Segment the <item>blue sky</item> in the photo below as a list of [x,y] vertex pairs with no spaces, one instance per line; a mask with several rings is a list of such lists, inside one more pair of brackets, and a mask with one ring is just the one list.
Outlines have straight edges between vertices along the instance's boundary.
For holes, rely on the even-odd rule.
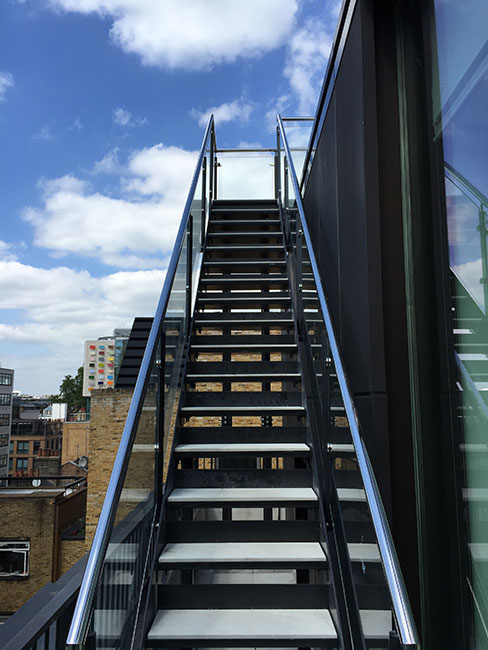
[[[340,5],[336,0],[106,0],[2,0],[0,6],[0,363],[16,370],[15,388],[34,395],[55,392],[65,374],[74,373],[82,362],[83,340],[110,334],[114,327],[129,327],[135,315],[152,315],[164,276],[164,272],[185,199],[208,112],[216,113],[218,145],[232,147],[245,143],[274,146],[273,122],[276,111],[286,115],[314,114]],[[238,188],[237,173],[229,165],[225,184],[230,194]],[[248,184],[259,189],[262,174],[249,169]]]

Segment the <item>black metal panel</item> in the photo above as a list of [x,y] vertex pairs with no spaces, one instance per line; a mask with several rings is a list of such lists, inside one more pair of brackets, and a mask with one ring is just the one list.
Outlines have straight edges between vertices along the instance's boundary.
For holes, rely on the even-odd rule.
[[245,469],[225,470],[196,470],[182,469],[175,472],[175,487],[207,487],[264,488],[287,487],[308,487],[312,485],[312,475],[311,470],[304,469],[296,470]]
[[213,585],[195,585],[159,586],[159,593],[160,601],[162,609],[200,609],[203,602],[208,609],[262,609],[277,608],[304,609],[327,608],[329,604],[328,600],[328,590],[321,585],[254,584],[228,585],[215,584]]
[[188,521],[172,522],[167,524],[167,543],[192,542],[197,540],[201,543],[220,542],[271,542],[275,541],[286,542],[299,542],[316,541],[320,535],[320,526],[318,521],[266,521]]

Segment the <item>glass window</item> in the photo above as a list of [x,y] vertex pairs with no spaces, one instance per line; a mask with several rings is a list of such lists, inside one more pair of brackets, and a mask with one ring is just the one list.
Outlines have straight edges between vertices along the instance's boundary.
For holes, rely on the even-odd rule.
[[6,385],[11,386],[12,384],[12,374],[8,373],[4,373],[0,372],[0,385]]
[[17,453],[21,454],[25,454],[29,453],[29,441],[18,441],[17,446]]
[[472,602],[472,624],[473,648],[488,648],[488,358],[486,352],[488,348],[488,153],[488,2],[484,0],[465,0],[461,2],[433,0],[431,41],[432,45],[432,94],[434,144],[444,167],[444,202],[448,247],[453,324],[454,347],[451,351],[452,359],[458,373],[457,386],[453,393],[457,400],[453,420],[461,429],[461,444],[457,446],[463,456],[460,461],[464,518],[466,523],[468,568],[465,577]]
[[30,541],[0,540],[0,578],[16,578],[27,577],[29,574],[29,561]]
[[16,469],[19,470],[27,470],[28,468],[28,459],[26,458],[17,458],[16,461]]
[[9,438],[8,434],[0,434],[0,447],[7,446],[9,443]]
[[10,405],[11,403],[11,394],[0,393],[0,405]]
[[35,440],[33,443],[33,453],[36,454],[39,452],[40,448],[40,441]]
[[10,414],[0,414],[0,426],[8,426],[10,423]]
[[6,454],[1,454],[0,457],[0,468],[7,466],[8,455]]

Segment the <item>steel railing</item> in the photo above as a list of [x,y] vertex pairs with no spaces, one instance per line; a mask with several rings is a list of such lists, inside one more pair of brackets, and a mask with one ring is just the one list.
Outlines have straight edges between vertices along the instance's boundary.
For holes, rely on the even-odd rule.
[[[87,563],[67,640],[67,647],[82,648],[88,634],[97,590],[101,576],[105,558],[114,524],[117,509],[143,405],[144,399],[155,357],[176,271],[185,239],[191,215],[192,204],[206,153],[210,149],[212,161],[215,141],[213,116],[211,116],[206,129],[172,254],[148,339],[120,443]],[[209,172],[211,178],[213,164]]]
[[400,642],[404,648],[418,648],[420,642],[404,581],[383,504],[368,454],[361,434],[359,420],[349,386],[340,349],[326,299],[301,198],[300,189],[282,119],[278,114],[277,118],[279,130],[284,147],[288,170],[294,190],[296,203],[307,248],[320,306],[330,347],[330,353],[335,366],[336,374],[349,424],[358,464],[371,514],[386,578],[390,594]]

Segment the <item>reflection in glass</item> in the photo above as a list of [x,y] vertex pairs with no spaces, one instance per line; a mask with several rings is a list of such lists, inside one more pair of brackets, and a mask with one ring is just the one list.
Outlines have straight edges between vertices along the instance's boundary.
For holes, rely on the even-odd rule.
[[488,122],[487,117],[488,95],[488,3],[484,0],[469,0],[462,2],[434,0],[432,39],[433,83],[432,93],[434,138],[445,164],[445,208],[451,277],[455,348],[454,355],[458,370],[456,421],[461,425],[462,440],[459,452],[462,456],[464,513],[466,522],[468,570],[465,576],[468,592],[471,596],[472,648],[488,648],[488,354],[488,272],[486,216],[488,212],[488,179],[487,168]]

